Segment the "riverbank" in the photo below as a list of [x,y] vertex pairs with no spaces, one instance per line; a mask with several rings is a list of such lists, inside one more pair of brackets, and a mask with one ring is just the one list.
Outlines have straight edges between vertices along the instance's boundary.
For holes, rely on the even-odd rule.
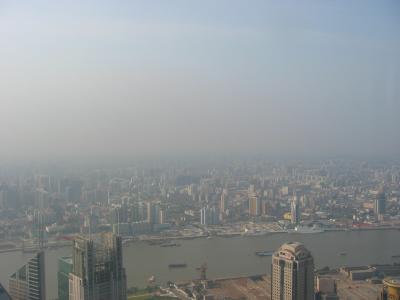
[[[201,234],[181,236],[165,236],[143,235],[136,237],[123,237],[123,243],[124,247],[135,242],[147,242],[151,245],[158,245],[162,242],[168,242],[176,240],[184,240],[221,238],[244,237],[254,237],[274,235],[278,234],[303,235],[307,235],[322,234],[332,232],[348,232],[394,230],[398,230],[400,234],[400,226],[374,226],[376,227],[344,228],[323,228],[323,230],[312,232],[297,232],[285,230],[278,230],[253,233],[233,232],[227,233]],[[0,254],[3,253],[15,252],[32,253],[36,252],[37,248],[30,246],[31,247],[26,247],[8,244],[9,247],[4,247],[0,249]],[[43,248],[51,250],[71,246],[71,239],[66,241],[49,241]],[[9,242],[5,241],[3,242],[7,243]]]
[[[271,257],[260,257],[254,254],[257,251],[274,251],[287,241],[294,240],[304,243],[311,252],[315,260],[316,268],[330,267],[335,268],[345,265],[391,264],[397,261],[391,257],[399,254],[400,244],[400,232],[397,228],[390,230],[364,230],[332,231],[316,234],[301,234],[293,235],[285,233],[270,234],[265,236],[236,236],[229,238],[214,236],[210,239],[205,238],[183,239],[179,240],[180,247],[162,247],[149,245],[147,241],[137,241],[124,245],[123,262],[126,269],[128,287],[145,288],[148,284],[148,279],[154,276],[156,285],[165,285],[167,281],[180,281],[189,279],[199,278],[200,274],[197,268],[204,263],[208,264],[207,277],[214,278],[249,276],[253,274],[270,273]],[[58,260],[61,256],[72,256],[72,246],[67,246],[54,249],[46,249],[46,276],[48,290],[47,294],[50,299],[56,298],[57,282]],[[0,282],[7,286],[9,276],[32,257],[32,253],[24,253],[19,250],[7,253],[0,254]],[[172,263],[187,263],[187,268],[172,269],[167,266]],[[339,253],[347,253],[340,257]]]

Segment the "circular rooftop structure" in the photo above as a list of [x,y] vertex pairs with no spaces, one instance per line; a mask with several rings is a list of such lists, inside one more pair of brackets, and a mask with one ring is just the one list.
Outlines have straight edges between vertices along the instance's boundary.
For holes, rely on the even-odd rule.
[[400,289],[400,277],[388,277],[384,279],[383,282],[385,285],[395,288]]

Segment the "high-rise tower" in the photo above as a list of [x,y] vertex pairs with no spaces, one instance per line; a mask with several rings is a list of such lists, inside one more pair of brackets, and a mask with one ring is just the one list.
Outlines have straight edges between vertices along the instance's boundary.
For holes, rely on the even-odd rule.
[[386,199],[385,195],[384,190],[385,189],[381,188],[378,193],[374,202],[374,208],[375,216],[377,220],[381,221],[384,219],[384,215],[386,211]]
[[291,203],[291,223],[297,225],[300,223],[300,210],[298,198],[297,194],[294,194]]
[[221,194],[219,206],[220,214],[220,220],[222,221],[224,220],[227,208],[227,203],[228,193],[227,189],[223,189],[222,193]]
[[37,246],[41,251],[44,247],[45,245],[45,218],[43,212],[40,210],[35,210],[33,214],[33,225],[32,232],[36,240]]
[[115,300],[126,300],[126,276],[122,261],[122,241],[121,237],[111,234],[104,234],[96,241],[82,237],[75,238],[73,246],[73,267],[69,277],[70,300],[100,300],[104,299]]
[[44,252],[40,251],[17,271],[10,276],[9,281],[9,291],[10,295],[13,300],[45,300],[45,275]]
[[208,207],[203,207],[200,211],[200,219],[201,225],[205,225],[206,226],[211,225],[215,225],[219,224],[219,209],[213,206],[214,207],[210,207],[206,206]]
[[289,242],[284,244],[276,251],[272,257],[272,265],[271,296],[271,300],[279,300],[283,299],[288,300],[310,300],[314,299],[314,265],[313,258],[308,250],[301,244],[297,242]]
[[58,259],[58,272],[57,276],[58,282],[58,300],[69,300],[69,275],[72,271],[72,258],[70,257],[63,257]]
[[249,215],[252,216],[259,216],[261,213],[261,201],[257,196],[255,193],[249,193]]

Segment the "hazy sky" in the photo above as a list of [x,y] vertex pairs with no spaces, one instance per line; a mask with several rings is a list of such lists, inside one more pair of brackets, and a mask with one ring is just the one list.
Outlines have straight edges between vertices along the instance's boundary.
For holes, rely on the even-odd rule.
[[285,1],[245,0],[175,1],[8,1],[0,0],[0,157],[13,159],[39,157],[109,156],[202,154],[318,154],[335,155],[352,154],[383,155],[400,153],[400,1],[345,0]]

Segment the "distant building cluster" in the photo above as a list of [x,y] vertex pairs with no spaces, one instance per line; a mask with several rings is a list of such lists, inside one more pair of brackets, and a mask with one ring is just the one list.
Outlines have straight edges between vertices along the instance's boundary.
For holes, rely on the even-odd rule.
[[[333,159],[296,162],[271,161],[260,158],[237,160],[175,162],[171,161],[143,162],[124,167],[75,167],[66,165],[58,167],[28,166],[14,169],[5,167],[0,175],[0,245],[2,250],[38,253],[29,262],[14,272],[10,278],[8,295],[13,299],[41,299],[46,296],[43,287],[44,265],[44,252],[46,248],[64,246],[74,240],[74,256],[59,258],[59,299],[101,299],[123,299],[127,293],[119,288],[126,286],[126,278],[120,256],[122,239],[129,241],[141,240],[146,241],[219,236],[254,236],[275,233],[319,233],[332,230],[400,229],[400,165],[393,161],[368,161]],[[320,289],[318,296],[322,299],[333,299],[336,287],[326,278],[317,276],[314,284],[313,257],[302,244],[287,243],[273,255],[271,295],[277,299],[311,299],[314,290]],[[390,277],[389,267],[376,266],[366,269],[349,271],[349,279],[354,278],[375,280],[377,268]],[[392,294],[397,280],[387,281],[382,297]],[[92,236],[114,236],[97,243]],[[80,239],[76,236],[90,237]]]

